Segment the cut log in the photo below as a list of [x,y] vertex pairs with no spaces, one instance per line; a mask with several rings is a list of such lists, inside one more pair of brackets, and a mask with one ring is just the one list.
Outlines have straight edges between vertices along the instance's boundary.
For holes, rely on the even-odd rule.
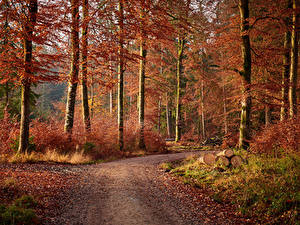
[[199,161],[208,165],[214,165],[216,161],[216,156],[214,154],[210,153],[205,153],[203,157],[201,157],[198,159]]
[[234,151],[230,149],[227,149],[217,154],[217,156],[226,156],[228,158],[232,158],[230,157],[234,156]]
[[244,161],[242,157],[237,155],[233,156],[230,160],[230,164],[231,163],[234,168],[235,166],[235,168],[240,166],[242,165]]
[[222,163],[220,164],[224,166],[229,166],[230,162],[228,158],[224,156],[217,156],[216,158],[216,162]]

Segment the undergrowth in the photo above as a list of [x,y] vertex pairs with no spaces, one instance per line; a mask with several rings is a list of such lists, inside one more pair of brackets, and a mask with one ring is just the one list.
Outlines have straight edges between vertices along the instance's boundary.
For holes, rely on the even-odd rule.
[[193,185],[211,190],[211,195],[216,201],[223,202],[230,202],[236,205],[241,213],[250,216],[256,216],[262,220],[257,222],[275,224],[281,223],[286,224],[299,224],[300,218],[298,213],[300,208],[300,155],[290,153],[279,158],[271,157],[264,155],[247,155],[248,163],[243,165],[239,168],[235,168],[220,171],[215,168],[202,164],[194,158],[187,159],[180,165],[173,168],[169,164],[168,167],[172,173],[180,175],[185,183],[189,183]]
[[35,162],[46,161],[68,163],[76,164],[81,163],[96,162],[109,160],[113,158],[119,158],[131,156],[137,156],[162,152],[166,151],[166,145],[161,135],[149,128],[153,126],[149,121],[145,121],[145,141],[147,148],[146,150],[140,150],[138,146],[138,131],[136,118],[132,117],[125,121],[124,130],[124,151],[118,150],[118,131],[116,118],[112,116],[102,115],[92,120],[92,128],[90,133],[86,133],[84,129],[80,114],[77,113],[74,121],[74,125],[72,135],[68,136],[64,131],[63,126],[64,122],[55,118],[49,118],[43,121],[35,120],[31,122],[28,153],[22,155],[16,154],[18,149],[19,141],[19,125],[12,119],[8,117],[0,120],[0,161],[17,162]]
[[16,224],[25,225],[39,224],[38,220],[33,208],[37,205],[36,201],[31,196],[25,195],[20,198],[16,199],[13,204],[9,205],[11,206],[0,205],[0,224],[3,225],[12,225]]

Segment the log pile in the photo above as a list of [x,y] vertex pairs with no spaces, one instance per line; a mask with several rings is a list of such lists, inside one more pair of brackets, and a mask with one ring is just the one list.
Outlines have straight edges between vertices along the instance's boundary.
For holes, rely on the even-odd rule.
[[240,166],[244,163],[244,159],[240,156],[238,155],[234,155],[234,151],[230,149],[227,149],[215,155],[211,153],[206,153],[201,157],[198,160],[202,163],[204,163],[211,166],[217,164],[215,163],[220,163],[222,166],[229,167],[231,166],[235,168]]

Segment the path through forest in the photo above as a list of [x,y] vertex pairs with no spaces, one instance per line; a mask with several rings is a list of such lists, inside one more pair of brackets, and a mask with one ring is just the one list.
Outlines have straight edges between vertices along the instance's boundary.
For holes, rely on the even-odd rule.
[[156,155],[129,159],[95,165],[90,166],[88,170],[84,173],[84,184],[72,194],[71,200],[72,204],[66,206],[65,210],[58,222],[62,224],[79,224],[90,225],[94,224],[117,225],[165,225],[170,224],[174,225],[187,224],[245,224],[245,220],[235,215],[231,207],[218,204],[212,200],[204,193],[199,189],[193,188],[189,185],[185,185],[159,168],[159,164],[163,162],[182,159],[194,153],[179,153],[175,154]]

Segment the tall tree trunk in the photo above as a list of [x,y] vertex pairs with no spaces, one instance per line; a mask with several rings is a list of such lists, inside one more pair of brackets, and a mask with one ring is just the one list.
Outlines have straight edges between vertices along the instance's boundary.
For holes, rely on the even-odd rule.
[[265,125],[266,127],[270,125],[271,123],[271,110],[269,105],[267,104],[265,107]]
[[183,38],[179,37],[178,38],[178,44],[177,48],[178,52],[177,61],[177,69],[176,74],[177,80],[176,109],[176,115],[175,142],[176,142],[180,141],[181,137],[182,127],[182,119],[181,110],[182,106],[181,102],[183,93],[183,87],[182,89],[183,84],[182,79],[182,73],[183,67],[182,63],[183,57],[183,53],[185,41]]
[[93,80],[93,76],[91,76],[91,83],[90,92],[91,106],[91,119],[93,118],[94,114],[94,87]]
[[114,88],[110,89],[109,96],[109,103],[110,115],[114,114],[113,113],[113,89]]
[[5,103],[4,112],[4,116],[7,116],[8,114],[9,100],[9,91],[10,93],[8,82],[6,82],[5,87]]
[[171,114],[170,112],[169,99],[168,93],[166,93],[166,120],[167,130],[167,134],[168,138],[171,138],[172,133],[171,128],[171,117],[170,113]]
[[124,95],[123,97],[124,89],[124,60],[123,56],[124,50],[124,21],[124,0],[119,0],[119,29],[119,46],[118,51],[119,55],[118,76],[118,140],[119,150],[122,151],[124,147],[124,123],[123,119],[124,115],[124,108],[123,110],[124,104]]
[[226,92],[225,83],[223,79],[223,105],[224,121],[224,133],[226,136],[228,132],[228,128],[227,113],[227,108],[226,97],[227,99],[226,94]]
[[38,5],[37,0],[30,0],[29,5],[29,18],[27,23],[25,26],[25,36],[23,41],[24,53],[24,74],[22,79],[21,102],[21,112],[20,131],[19,144],[18,149],[18,153],[25,153],[29,145],[29,130],[30,118],[29,120],[30,112],[30,104],[29,100],[30,96],[30,76],[33,76],[32,65],[32,40],[33,32],[36,21],[36,16],[38,9]]
[[240,129],[239,144],[239,148],[246,149],[249,147],[250,133],[250,123],[251,101],[250,87],[251,83],[251,50],[249,34],[249,4],[248,0],[239,0],[239,4],[241,23],[240,22],[242,42],[241,46],[243,63],[243,69],[240,73],[242,77],[242,102],[241,100],[242,105],[241,116]]
[[141,38],[140,43],[140,54],[141,60],[140,58],[139,78],[139,98],[138,102],[139,118],[139,148],[142,149],[146,149],[144,138],[144,122],[145,102],[145,70],[146,60],[147,50],[145,49],[146,45],[145,38],[144,25],[144,21],[143,21],[145,16],[144,14],[144,10],[142,7],[140,14],[140,20],[141,18],[140,27]]
[[[284,39],[284,49],[283,62],[282,81],[282,93],[281,95],[282,99],[281,104],[280,121],[285,121],[283,120],[287,119],[288,113],[288,108],[289,100],[288,102],[289,84],[290,62],[291,41],[291,33],[289,29],[290,23],[290,19],[286,17],[285,22],[285,23],[287,27],[287,31],[285,32]],[[290,9],[292,8],[292,0],[288,0],[287,4],[287,8]]]
[[71,0],[72,16],[71,38],[72,52],[71,68],[69,82],[69,86],[67,96],[67,100],[66,111],[65,120],[64,131],[70,135],[71,135],[74,121],[75,102],[76,100],[76,93],[78,81],[79,61],[79,9],[79,4],[78,0]]
[[89,5],[88,0],[83,0],[82,11],[83,11],[83,15],[82,40],[82,79],[81,87],[82,103],[82,114],[86,132],[90,132],[91,128],[89,107],[88,98],[87,76],[88,68],[87,62],[88,52],[88,18],[89,14],[88,3]]
[[204,104],[204,82],[202,79],[201,84],[201,117],[202,123],[201,121],[202,125],[202,137],[204,141],[206,138],[206,134],[205,119],[205,114],[204,109],[205,111]]
[[161,97],[159,97],[158,106],[158,133],[160,133],[161,127]]
[[90,118],[89,108],[88,99],[87,77],[87,72],[88,68],[87,63],[88,49],[88,0],[83,0],[82,10],[83,12],[83,17],[82,38],[82,81],[81,85],[82,105],[82,114],[86,132],[90,132],[91,127]]
[[298,20],[299,16],[297,11],[298,9],[298,4],[299,6],[298,0],[293,0],[293,13],[292,26],[291,41],[290,70],[289,83],[290,81],[289,92],[289,105],[290,109],[289,110],[289,114],[290,118],[294,118],[297,114],[297,98],[296,93],[297,83],[297,79],[298,59],[298,34],[297,30],[298,26]]

